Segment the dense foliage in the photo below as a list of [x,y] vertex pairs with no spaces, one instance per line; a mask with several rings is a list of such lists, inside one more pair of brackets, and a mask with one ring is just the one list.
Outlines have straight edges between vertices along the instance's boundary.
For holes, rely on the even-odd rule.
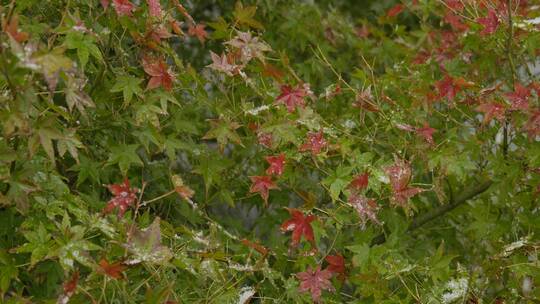
[[538,303],[540,296],[539,232],[540,156],[540,7],[538,1],[516,0],[311,1],[55,0],[2,0],[0,44],[0,303]]

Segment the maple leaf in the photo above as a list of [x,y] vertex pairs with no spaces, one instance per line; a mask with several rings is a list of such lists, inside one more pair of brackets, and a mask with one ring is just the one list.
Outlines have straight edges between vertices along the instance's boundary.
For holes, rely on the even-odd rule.
[[140,230],[136,227],[132,228],[129,235],[130,237],[128,243],[123,246],[133,254],[132,259],[125,262],[125,264],[130,265],[146,262],[162,265],[173,257],[169,248],[161,244],[160,218],[156,217],[151,225],[144,230]]
[[[160,43],[162,39],[166,39],[172,37],[172,35],[169,31],[168,29],[163,26],[153,26],[146,32],[145,37],[158,44]],[[156,49],[157,45],[148,44],[151,48]]]
[[208,34],[205,30],[205,26],[207,25],[201,24],[190,24],[188,28],[188,33],[190,36],[194,36],[202,43],[204,43],[208,36]]
[[264,159],[268,162],[270,166],[266,169],[266,174],[271,175],[278,175],[278,176],[282,174],[284,170],[285,160],[285,155],[282,153],[276,156],[268,156]]
[[527,110],[529,106],[528,98],[530,97],[531,93],[529,89],[521,84],[516,82],[514,85],[514,92],[506,93],[505,95],[511,103],[511,110]]
[[305,101],[304,99],[308,94],[303,87],[299,86],[293,89],[290,85],[282,85],[280,89],[281,89],[281,93],[276,99],[276,104],[285,104],[285,105],[290,113],[294,112],[297,106],[304,107],[305,105]]
[[269,250],[265,247],[259,244],[260,243],[253,242],[247,239],[242,239],[241,241],[243,245],[244,245],[255,250],[264,256],[266,256],[269,252]]
[[348,186],[349,189],[353,189],[355,191],[361,191],[367,188],[369,179],[369,174],[370,173],[366,172],[362,174],[360,174],[355,176]]
[[100,0],[100,3],[105,10],[107,10],[110,4],[110,1],[108,0]]
[[446,0],[445,3],[448,7],[452,9],[460,12],[463,11],[464,7],[462,0]]
[[162,11],[161,7],[160,2],[159,0],[147,0],[147,2],[149,9],[150,15],[157,18],[161,17],[163,12]]
[[127,178],[120,184],[115,184],[107,185],[108,189],[114,196],[107,204],[103,210],[105,214],[109,213],[113,210],[117,208],[118,210],[118,217],[122,217],[127,210],[137,199],[138,188],[131,188],[129,181]]
[[316,248],[313,229],[310,223],[316,219],[316,215],[309,215],[305,216],[304,213],[297,209],[292,208],[288,208],[291,218],[284,222],[281,226],[281,230],[284,232],[292,231],[291,244],[293,247],[298,245],[302,237],[306,240],[310,242],[313,248]]
[[445,77],[441,80],[436,83],[436,87],[437,87],[439,93],[439,97],[443,98],[444,97],[451,101],[454,99],[457,94],[459,90],[459,86],[458,88],[454,83],[454,79],[449,75],[445,75]]
[[211,125],[211,129],[201,138],[206,139],[216,139],[219,146],[219,151],[223,152],[225,147],[229,142],[233,142],[237,144],[241,145],[241,140],[239,136],[235,130],[242,126],[236,122],[232,121],[226,117],[220,116],[220,118],[214,119],[208,119]]
[[412,170],[410,164],[404,160],[396,159],[394,165],[390,166],[385,169],[385,172],[389,178],[392,191],[392,203],[405,207],[410,197],[424,191],[422,188],[408,187],[412,174]]
[[387,17],[391,18],[396,16],[400,14],[400,13],[404,11],[405,7],[403,4],[397,4],[391,8],[387,11]]
[[420,128],[416,128],[415,131],[419,136],[423,137],[428,144],[432,145],[434,144],[433,135],[436,131],[436,129],[430,127],[428,123],[427,122]]
[[171,180],[174,186],[174,190],[184,199],[189,201],[193,196],[196,193],[189,186],[185,185],[181,177],[177,175],[172,175]]
[[14,15],[9,19],[9,23],[5,22],[4,21],[3,28],[4,32],[5,32],[13,39],[19,43],[21,43],[29,39],[29,34],[25,32],[20,31],[18,27],[18,15]]
[[376,203],[375,199],[370,199],[362,195],[356,193],[352,193],[348,198],[348,202],[354,207],[358,214],[360,218],[363,230],[368,220],[370,220],[377,224],[381,224],[377,217],[377,212],[379,208]]
[[250,193],[256,193],[258,192],[263,199],[266,205],[268,204],[269,190],[274,189],[279,189],[275,183],[272,180],[270,176],[250,176],[250,178],[252,182],[252,184],[250,188]]
[[280,82],[284,75],[284,73],[276,67],[274,65],[267,63],[268,64],[264,64],[262,74],[265,76],[271,77]]
[[483,25],[483,29],[480,33],[480,35],[485,36],[493,34],[497,29],[500,23],[495,10],[494,9],[490,9],[486,17],[482,17],[477,19],[477,22],[482,25]]
[[333,291],[335,290],[330,280],[333,274],[328,270],[321,270],[321,266],[316,266],[318,267],[314,270],[310,267],[304,272],[297,273],[296,276],[300,281],[299,291],[304,293],[309,292],[312,298],[315,303],[319,303],[322,292],[322,290]]
[[452,28],[457,31],[464,31],[468,29],[469,27],[461,21],[461,17],[451,12],[447,12],[445,16],[444,17],[445,22],[446,22],[451,25]]
[[258,143],[269,149],[272,148],[273,142],[273,136],[271,133],[259,132],[257,135],[257,137]]
[[478,111],[484,113],[483,125],[488,123],[494,118],[502,122],[504,120],[506,111],[506,107],[502,104],[497,102],[490,102],[488,103],[484,103],[476,107],[476,111]]
[[321,130],[317,132],[312,132],[308,133],[307,137],[307,142],[303,144],[300,148],[301,152],[310,150],[311,151],[313,155],[315,155],[319,154],[322,150],[324,148],[327,146],[327,142],[324,137],[323,131]]
[[264,52],[267,52],[271,50],[270,46],[263,42],[259,40],[259,37],[252,37],[251,32],[238,32],[236,36],[232,39],[224,43],[225,45],[229,45],[240,50],[240,57],[241,61],[245,63],[249,62],[252,58],[257,58],[263,62],[264,62]]
[[535,110],[530,114],[529,118],[525,124],[523,128],[527,133],[530,140],[534,139],[536,136],[540,135],[540,110]]
[[127,16],[131,17],[133,12],[135,8],[133,3],[132,3],[128,0],[113,0],[114,7],[116,12],[118,16]]
[[333,273],[338,275],[338,279],[339,277],[341,281],[345,278],[346,271],[345,266],[345,261],[344,257],[340,254],[335,254],[337,255],[330,255],[326,256],[325,261],[329,264],[326,269],[327,270]]
[[72,296],[73,296],[76,290],[78,284],[79,278],[79,272],[75,271],[69,281],[65,282],[63,285],[63,294],[60,295],[57,302],[59,304],[67,304]]
[[113,278],[116,279],[120,279],[124,278],[124,276],[123,272],[127,267],[124,265],[122,265],[122,262],[118,262],[110,264],[106,259],[102,258],[99,262],[100,267],[98,271],[103,274]]
[[172,87],[175,76],[169,71],[168,67],[165,62],[161,59],[157,58],[149,58],[145,57],[142,64],[145,72],[151,77],[147,85],[147,89],[153,89],[162,86],[165,90],[170,91],[172,90]]
[[208,65],[207,67],[214,69],[214,70],[222,72],[230,76],[237,74],[240,69],[240,66],[233,64],[230,63],[229,58],[225,53],[220,56],[215,53],[211,51],[210,53],[212,61],[212,64]]

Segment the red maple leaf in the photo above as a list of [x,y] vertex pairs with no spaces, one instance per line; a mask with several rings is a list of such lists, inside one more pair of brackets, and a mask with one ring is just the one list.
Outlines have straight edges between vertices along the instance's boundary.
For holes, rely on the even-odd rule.
[[161,7],[160,2],[159,0],[147,0],[147,2],[149,9],[150,15],[158,18],[162,16],[162,11]]
[[445,3],[448,7],[452,9],[461,12],[464,8],[464,4],[463,6],[462,0],[446,0]]
[[506,93],[505,95],[511,103],[511,109],[514,110],[527,110],[529,106],[528,98],[530,97],[531,93],[529,89],[521,84],[516,82],[514,85],[514,92]]
[[18,17],[17,15],[13,15],[10,19],[8,24],[7,22],[3,24],[3,28],[6,33],[17,42],[21,43],[29,39],[29,34],[25,32],[20,31],[18,27]]
[[292,231],[291,246],[295,246],[299,244],[302,236],[304,236],[304,239],[310,242],[313,248],[316,248],[314,237],[313,229],[310,223],[316,219],[316,215],[309,215],[305,216],[304,213],[297,209],[290,208],[288,210],[291,216],[291,218],[284,222],[281,226],[281,230],[284,232]]
[[392,189],[392,203],[405,207],[409,199],[419,193],[424,191],[423,189],[414,187],[409,187],[409,183],[411,179],[412,175],[412,170],[410,164],[404,160],[396,159],[394,165],[390,166],[385,169],[385,172],[388,176],[390,180],[390,184]]
[[188,33],[190,36],[194,36],[202,43],[204,43],[208,36],[208,34],[205,29],[205,25],[203,24],[190,24],[188,28]]
[[345,277],[345,261],[344,257],[340,254],[339,253],[335,255],[330,255],[326,256],[325,261],[329,264],[326,269],[327,270],[333,273],[338,275],[338,276],[342,281]]
[[487,103],[484,103],[480,105],[475,110],[484,113],[483,125],[488,123],[494,118],[495,118],[502,122],[504,120],[506,111],[506,107],[502,104],[497,102],[491,102]]
[[113,198],[109,200],[103,211],[106,214],[117,208],[118,210],[118,216],[122,217],[127,210],[137,199],[138,188],[131,188],[129,181],[127,178],[120,184],[113,184],[107,186],[109,190],[114,196]]
[[110,5],[110,1],[108,0],[100,0],[100,4],[102,5],[105,10],[107,10],[108,6]]
[[445,77],[441,80],[436,83],[436,87],[437,87],[439,93],[439,97],[442,98],[446,97],[448,100],[452,101],[458,93],[459,89],[454,83],[454,79],[449,75],[445,75]]
[[326,270],[321,270],[321,266],[316,266],[318,267],[314,270],[310,267],[304,272],[297,273],[296,276],[300,281],[299,291],[304,293],[305,292],[309,292],[312,298],[315,303],[319,303],[322,292],[322,290],[333,291],[335,290],[330,280],[332,276],[332,272]]
[[120,262],[113,263],[111,264],[105,259],[101,259],[99,263],[100,269],[99,267],[99,272],[115,279],[120,279],[124,278],[124,276],[123,272],[127,267]]
[[436,131],[436,129],[430,127],[428,123],[424,123],[423,127],[419,128],[416,128],[415,131],[418,135],[424,138],[428,144],[432,145],[434,144],[433,135]]
[[271,175],[278,175],[278,176],[282,174],[284,170],[285,160],[285,155],[282,153],[276,156],[270,156],[266,157],[266,161],[270,164],[269,168],[266,170],[266,174]]
[[396,16],[400,14],[400,13],[404,11],[405,7],[403,4],[397,4],[391,8],[387,11],[387,17],[391,18]]
[[361,220],[362,228],[364,228],[368,220],[370,220],[377,224],[381,224],[377,217],[377,212],[379,208],[376,203],[375,199],[370,199],[362,195],[356,193],[352,193],[348,198],[348,202],[354,207],[358,214]]
[[276,99],[276,104],[285,104],[287,110],[291,113],[295,111],[296,107],[305,107],[305,98],[308,94],[303,87],[299,86],[293,89],[290,85],[282,85],[280,89],[281,89],[281,93]]
[[361,191],[367,188],[369,179],[369,174],[370,173],[366,172],[362,174],[360,174],[355,176],[348,186],[349,189],[353,189],[355,191]]
[[312,132],[308,133],[307,137],[307,142],[303,144],[300,148],[301,152],[310,150],[314,156],[315,155],[319,154],[322,150],[324,148],[327,146],[327,142],[324,137],[323,131],[321,130],[319,131],[314,133]]
[[465,24],[462,22],[461,17],[457,15],[452,12],[447,12],[445,16],[444,17],[444,21],[449,24],[454,30],[459,31],[464,31],[468,29],[469,27]]
[[536,136],[540,135],[540,110],[535,110],[530,114],[529,118],[525,124],[523,128],[527,133],[530,140],[534,139]]
[[132,3],[128,0],[113,0],[114,7],[116,12],[118,16],[132,16],[132,13],[134,9],[135,8],[133,3]]
[[263,146],[270,149],[271,147],[272,149],[273,141],[273,136],[271,133],[259,132],[257,135],[258,143]]
[[72,276],[71,279],[63,284],[63,294],[60,295],[57,301],[57,303],[63,304],[68,303],[70,299],[74,294],[76,290],[78,284],[79,278],[79,272],[75,271]]
[[165,62],[161,59],[157,58],[143,58],[143,68],[146,73],[151,76],[146,89],[153,89],[162,86],[166,91],[171,91],[174,79],[174,75],[169,71],[168,67]]
[[483,25],[484,29],[480,32],[480,35],[484,36],[493,34],[497,29],[500,23],[495,10],[494,9],[490,9],[486,17],[482,17],[477,19],[477,22],[482,25]]
[[257,191],[264,200],[266,205],[268,204],[269,190],[274,189],[279,189],[275,183],[272,180],[270,176],[250,176],[250,178],[252,182],[252,184],[250,188],[250,193],[257,193]]

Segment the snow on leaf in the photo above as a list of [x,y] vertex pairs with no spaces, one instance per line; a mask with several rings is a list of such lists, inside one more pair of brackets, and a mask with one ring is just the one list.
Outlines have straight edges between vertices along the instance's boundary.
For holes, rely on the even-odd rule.
[[313,269],[310,267],[304,272],[297,273],[296,276],[300,281],[299,291],[304,293],[309,292],[312,298],[315,303],[319,303],[321,295],[323,290],[331,291],[335,290],[330,280],[332,276],[332,272],[326,270],[321,270],[320,266],[317,266],[317,268]]
[[148,58],[143,58],[143,63],[142,61],[143,68],[146,73],[151,76],[146,89],[153,89],[162,86],[165,90],[170,91],[172,90],[172,87],[175,76],[169,70],[166,64],[163,59],[157,58],[150,58],[146,57]]
[[281,226],[281,230],[284,232],[292,231],[291,246],[297,246],[303,236],[305,240],[309,241],[314,249],[316,247],[314,237],[314,233],[311,224],[316,218],[314,215],[304,215],[304,213],[297,209],[290,208],[288,210],[291,216],[291,218],[284,222]]
[[364,229],[368,220],[370,220],[377,224],[381,224],[377,217],[377,212],[379,208],[374,199],[371,199],[364,196],[356,193],[352,193],[348,198],[348,202],[352,205],[359,215],[362,226]]
[[271,175],[276,175],[278,176],[282,174],[284,170],[285,160],[285,155],[282,153],[276,156],[268,156],[267,155],[266,160],[269,164],[269,166],[267,170],[266,169],[266,174]]
[[307,151],[311,151],[313,155],[316,155],[320,153],[327,145],[328,144],[325,138],[322,130],[319,131],[314,133],[312,132],[308,133],[307,137],[307,141],[300,148],[300,152]]
[[146,262],[156,264],[161,264],[167,262],[172,256],[172,254],[168,247],[161,244],[160,218],[156,217],[152,224],[144,230],[140,230],[136,227],[133,227],[129,234],[130,238],[127,244],[124,245],[132,255],[131,259],[125,262],[125,264],[130,265]]
[[271,48],[264,42],[259,39],[259,37],[252,37],[251,32],[238,32],[236,36],[232,39],[224,43],[225,45],[229,45],[239,50],[240,50],[240,58],[243,63],[248,63],[251,59],[256,58],[263,62],[264,62],[264,52],[271,51]]
[[220,56],[215,53],[211,51],[210,53],[212,61],[212,64],[208,65],[209,68],[222,72],[230,76],[237,74],[241,67],[237,65],[233,64],[229,61],[229,57],[225,53]]
[[392,197],[391,202],[402,207],[406,207],[406,205],[409,199],[419,193],[425,191],[420,188],[413,188],[409,187],[409,183],[411,179],[412,174],[412,170],[409,163],[404,160],[400,159],[396,159],[394,164],[386,168],[385,172],[389,178],[392,191]]
[[511,109],[514,110],[527,110],[529,106],[528,98],[529,98],[531,94],[530,90],[526,87],[517,82],[514,85],[514,92],[511,92],[504,94],[511,103]]
[[113,184],[107,186],[109,190],[114,196],[107,204],[103,211],[105,214],[110,213],[113,209],[118,209],[118,217],[122,217],[127,210],[137,199],[138,188],[131,188],[129,181],[127,178],[120,184]]
[[281,85],[281,91],[280,95],[276,99],[276,104],[284,104],[289,112],[291,113],[295,111],[296,107],[305,107],[305,98],[308,94],[304,88],[300,86],[293,88],[288,85]]
[[485,36],[493,34],[497,29],[498,28],[500,23],[496,13],[495,9],[490,9],[486,17],[482,17],[477,19],[477,22],[482,25],[483,25],[483,29],[480,33],[480,35]]
[[250,188],[250,193],[259,193],[260,195],[263,199],[266,205],[268,204],[269,192],[269,190],[274,189],[279,189],[275,183],[272,180],[270,176],[250,176],[250,178],[252,182],[252,184]]
[[131,17],[133,12],[135,8],[133,3],[132,3],[128,0],[113,0],[113,4],[116,12],[118,16],[127,16]]

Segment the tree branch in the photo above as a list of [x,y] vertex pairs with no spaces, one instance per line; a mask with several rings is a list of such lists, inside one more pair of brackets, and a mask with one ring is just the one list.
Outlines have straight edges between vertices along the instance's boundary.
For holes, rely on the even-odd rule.
[[[414,218],[412,222],[407,229],[407,233],[408,232],[415,230],[434,219],[439,217],[451,211],[462,204],[480,194],[486,191],[494,183],[490,180],[485,180],[477,184],[465,189],[452,200],[448,203],[440,206]],[[386,240],[386,237],[384,233],[382,233],[372,239],[371,246],[383,244]]]

